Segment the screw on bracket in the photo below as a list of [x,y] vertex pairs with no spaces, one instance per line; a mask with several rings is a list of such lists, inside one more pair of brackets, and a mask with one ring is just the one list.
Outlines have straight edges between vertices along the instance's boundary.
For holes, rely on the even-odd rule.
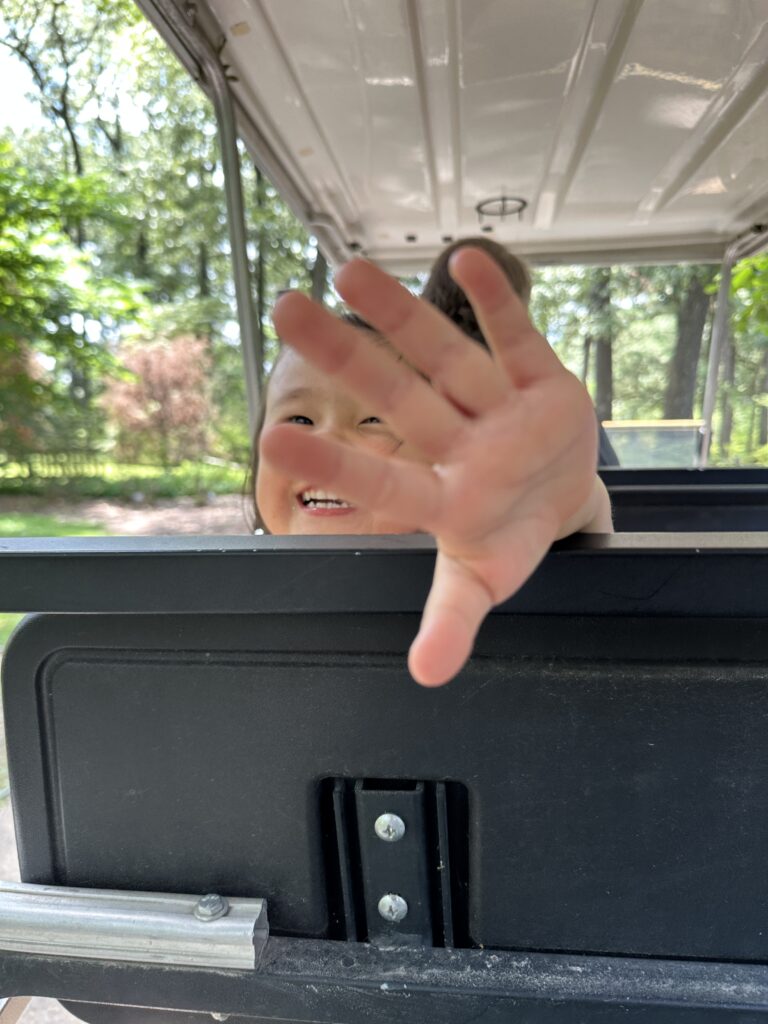
[[399,895],[390,893],[381,897],[378,904],[378,910],[381,917],[394,923],[398,923],[404,919],[408,912],[408,903]]
[[398,815],[391,813],[386,813],[379,816],[374,823],[375,834],[381,839],[387,842],[396,842],[403,838],[406,828],[404,821]]

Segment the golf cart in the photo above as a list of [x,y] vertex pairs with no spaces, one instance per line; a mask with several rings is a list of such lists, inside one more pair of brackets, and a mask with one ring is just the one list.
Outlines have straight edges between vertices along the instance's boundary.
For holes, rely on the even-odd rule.
[[[468,668],[449,687],[424,691],[410,681],[403,656],[428,590],[435,550],[423,537],[0,540],[0,610],[31,611],[8,645],[2,666],[5,718],[22,883],[0,885],[0,1021],[19,1011],[15,997],[50,995],[92,1023],[216,1019],[336,1024],[464,1022],[754,1022],[768,1020],[767,878],[768,538],[745,519],[728,519],[724,490],[766,486],[694,469],[720,499],[716,528],[696,531],[695,500],[631,506],[677,509],[679,530],[571,538],[558,544],[523,590],[489,615]],[[364,0],[358,3],[251,0],[141,0],[141,7],[215,103],[220,124],[245,365],[256,415],[252,322],[235,138],[238,134],[334,263],[360,251],[395,272],[421,269],[447,239],[491,226],[493,236],[537,261],[721,260],[723,265],[701,439],[707,450],[732,265],[764,245],[768,28],[766,0]],[[616,487],[684,488],[684,478],[634,480],[621,468]]]

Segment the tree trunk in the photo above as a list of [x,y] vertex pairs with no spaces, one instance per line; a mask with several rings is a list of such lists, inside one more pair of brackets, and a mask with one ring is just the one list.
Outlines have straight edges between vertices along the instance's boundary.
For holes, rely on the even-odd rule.
[[[768,443],[768,407],[765,405],[760,405],[758,415],[758,446],[762,447]],[[768,345],[763,358],[763,367],[762,382],[758,393],[762,392],[764,398],[768,398]]]
[[204,299],[210,297],[211,292],[209,274],[209,262],[207,244],[202,241],[199,245],[198,262],[198,286],[200,299]]
[[583,347],[581,380],[586,388],[588,384],[590,365],[590,358],[592,342],[592,337],[589,333],[584,336]]
[[731,390],[735,377],[735,349],[733,338],[729,337],[727,341],[727,346],[723,354],[723,377],[720,384],[721,392],[721,420],[719,434],[719,443],[720,453],[723,457],[728,455],[733,425],[733,408],[731,398]]
[[596,268],[592,272],[592,283],[589,294],[589,304],[590,318],[595,326],[592,333],[595,346],[596,388],[596,407],[598,419],[602,422],[613,418],[612,410],[613,394],[612,354],[613,330],[610,287],[611,283],[611,268]]
[[663,413],[664,419],[690,419],[693,413],[697,373],[705,325],[711,297],[706,293],[704,282],[695,276],[682,296],[677,313],[677,335],[675,347],[669,366],[669,375],[664,400]]
[[258,330],[256,342],[256,362],[258,375],[259,393],[262,393],[265,368],[266,346],[265,330],[264,326],[266,318],[266,247],[267,241],[264,223],[264,210],[266,205],[265,186],[265,179],[260,169],[256,166],[256,203],[259,214],[259,222],[257,240],[256,277],[257,324]]
[[316,302],[323,303],[326,295],[328,279],[328,265],[324,255],[318,246],[316,258],[312,267],[311,274],[311,296]]
[[144,279],[150,279],[151,273],[149,262],[149,244],[144,226],[142,225],[139,229],[136,246],[137,276]]

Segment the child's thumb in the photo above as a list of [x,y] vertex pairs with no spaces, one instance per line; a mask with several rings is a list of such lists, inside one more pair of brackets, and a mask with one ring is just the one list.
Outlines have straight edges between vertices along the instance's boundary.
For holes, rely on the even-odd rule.
[[440,686],[452,679],[469,659],[479,627],[494,603],[488,589],[478,577],[462,564],[438,552],[432,587],[424,611],[419,632],[410,649],[408,661],[410,672],[416,681],[425,686]]

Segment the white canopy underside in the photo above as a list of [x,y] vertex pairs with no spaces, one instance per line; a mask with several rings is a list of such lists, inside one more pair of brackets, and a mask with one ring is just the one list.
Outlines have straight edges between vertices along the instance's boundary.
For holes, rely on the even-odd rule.
[[[423,269],[448,240],[491,228],[490,236],[537,262],[600,260],[718,259],[733,238],[768,219],[768,0],[202,0],[202,23],[231,71],[242,133],[259,161],[334,261],[358,249],[395,272]],[[503,195],[527,200],[522,216],[478,217],[477,204]]]

